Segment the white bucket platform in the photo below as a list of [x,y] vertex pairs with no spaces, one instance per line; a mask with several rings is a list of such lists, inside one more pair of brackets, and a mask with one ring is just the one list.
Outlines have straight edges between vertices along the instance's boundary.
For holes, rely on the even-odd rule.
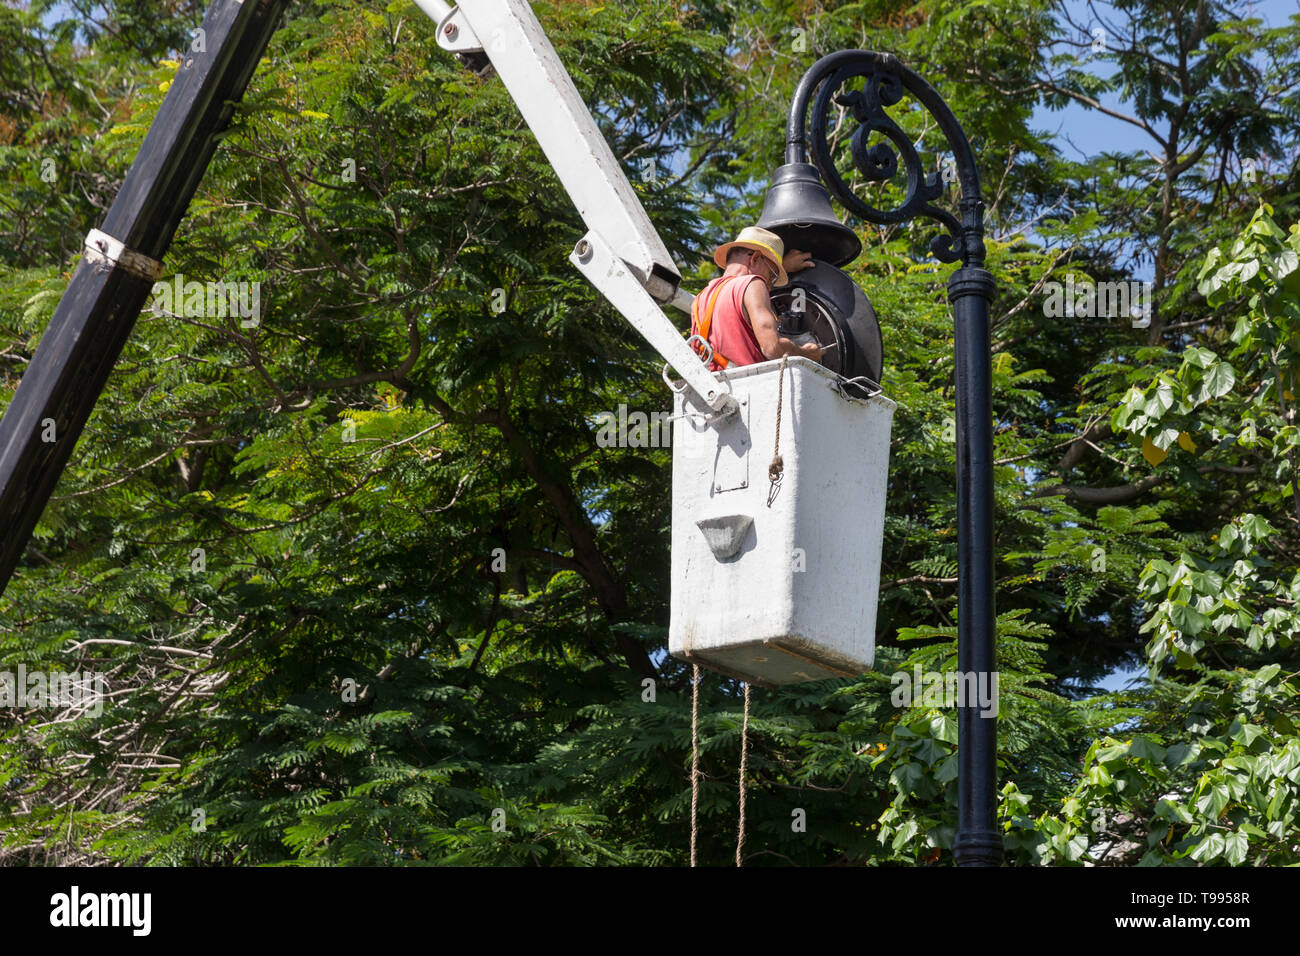
[[670,653],[736,678],[768,686],[863,674],[873,663],[891,425],[896,404],[880,394],[869,399],[845,397],[838,387],[840,377],[803,357],[788,359],[781,400],[780,447],[785,473],[769,508],[769,471],[776,439],[780,360],[726,370],[718,375],[737,401],[739,411],[720,419],[688,389],[677,394],[674,409]]

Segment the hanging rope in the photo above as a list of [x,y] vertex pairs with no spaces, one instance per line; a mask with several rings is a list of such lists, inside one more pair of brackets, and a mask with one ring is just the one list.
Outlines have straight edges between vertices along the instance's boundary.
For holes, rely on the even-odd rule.
[[744,685],[744,712],[742,730],[739,781],[739,817],[736,856],[736,867],[742,867],[742,851],[745,838],[746,808],[746,786],[748,730],[750,703],[750,685],[747,681]]
[[778,387],[778,401],[776,419],[776,431],[774,447],[774,455],[768,469],[769,477],[771,483],[767,500],[767,507],[771,507],[780,489],[784,466],[783,459],[779,452],[779,444],[783,403],[783,387],[788,356],[783,356],[779,372]]
[[697,820],[699,771],[698,766],[698,714],[700,669],[698,664],[693,664],[692,727],[691,808],[690,861],[690,867],[695,867],[697,862]]
[[[698,664],[693,664],[692,691],[692,739],[690,865],[693,869],[697,865],[699,772],[699,742],[698,725],[700,669]],[[744,695],[739,780],[739,809],[736,854],[736,867],[743,866],[743,848],[745,839],[746,819],[748,733],[751,693],[751,686],[747,681],[744,685]]]

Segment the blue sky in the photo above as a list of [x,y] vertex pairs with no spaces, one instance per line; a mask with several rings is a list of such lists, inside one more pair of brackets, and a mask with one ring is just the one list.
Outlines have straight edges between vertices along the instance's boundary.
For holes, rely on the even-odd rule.
[[[1050,134],[1065,158],[1080,161],[1103,152],[1132,152],[1152,149],[1156,145],[1144,132],[1131,124],[1080,104],[1072,103],[1061,110],[1053,111],[1041,106],[1034,111],[1030,127]],[[1073,22],[1090,31],[1078,38],[1092,40],[1091,29],[1104,28],[1106,23],[1121,27],[1128,21],[1110,3],[1098,2],[1090,5],[1082,0],[1070,0],[1065,5]],[[1290,16],[1300,13],[1300,0],[1259,0],[1235,5],[1244,17],[1259,18],[1268,28],[1286,25]],[[1116,93],[1100,97],[1102,105],[1120,112],[1132,112]],[[1153,265],[1148,261],[1131,269],[1135,279],[1151,281]],[[1098,61],[1099,75],[1108,76],[1112,71],[1104,61]]]
[[[1150,146],[1152,141],[1132,125],[1080,105],[1072,104],[1063,110],[1054,112],[1041,107],[1035,111],[1032,122],[1035,128],[1053,133],[1064,153],[1070,158],[1081,160],[1104,150],[1138,150]],[[1258,2],[1241,4],[1240,8],[1272,27],[1283,26],[1291,15],[1300,13],[1300,0],[1258,0]],[[1072,0],[1065,5],[1075,23],[1101,26],[1092,20],[1088,3]],[[1116,15],[1110,4],[1096,3],[1094,7],[1105,20],[1121,24],[1125,22],[1122,15]],[[1101,97],[1104,106],[1123,111],[1126,105],[1113,95]]]

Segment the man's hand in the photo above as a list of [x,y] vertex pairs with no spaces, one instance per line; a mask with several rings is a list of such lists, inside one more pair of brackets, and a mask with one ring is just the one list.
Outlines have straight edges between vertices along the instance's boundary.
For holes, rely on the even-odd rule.
[[813,267],[812,258],[810,253],[792,249],[784,255],[782,262],[783,267],[788,274],[792,274]]
[[823,352],[823,348],[815,342],[810,342],[799,346],[797,354],[811,359],[819,363]]

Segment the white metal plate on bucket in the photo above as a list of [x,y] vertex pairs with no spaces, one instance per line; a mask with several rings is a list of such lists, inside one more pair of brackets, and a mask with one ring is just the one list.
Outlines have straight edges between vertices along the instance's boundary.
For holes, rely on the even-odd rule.
[[745,489],[749,486],[752,442],[749,430],[749,401],[744,395],[732,392],[736,398],[738,409],[736,413],[716,423],[718,437],[714,489],[718,493]]
[[669,652],[755,684],[777,685],[860,674],[872,665],[893,402],[881,395],[868,400],[845,398],[835,387],[837,376],[808,359],[794,358],[787,364],[782,400],[780,449],[785,474],[770,508],[768,470],[775,442],[780,361],[731,369],[719,375],[741,405],[739,413],[709,422],[710,409],[693,404],[689,391],[675,397],[673,449],[672,580]]

